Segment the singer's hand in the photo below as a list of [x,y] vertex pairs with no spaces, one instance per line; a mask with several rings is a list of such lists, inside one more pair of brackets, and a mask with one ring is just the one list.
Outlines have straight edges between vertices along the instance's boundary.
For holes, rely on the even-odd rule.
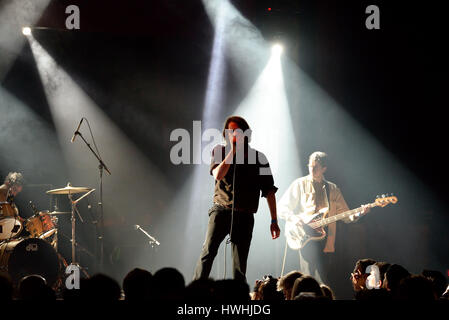
[[280,236],[280,232],[281,232],[277,222],[270,224],[270,228],[272,239],[276,239]]

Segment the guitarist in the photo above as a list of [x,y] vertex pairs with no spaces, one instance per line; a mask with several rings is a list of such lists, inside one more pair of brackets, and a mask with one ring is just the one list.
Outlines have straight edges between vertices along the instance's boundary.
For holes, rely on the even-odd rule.
[[[280,218],[297,223],[302,223],[303,219],[318,212],[328,212],[326,217],[332,216],[349,210],[349,209],[339,188],[332,182],[325,180],[324,175],[327,169],[327,153],[317,151],[310,154],[308,166],[309,175],[296,179],[288,188],[278,204],[278,212]],[[325,239],[318,241],[310,241],[301,249],[299,249],[300,267],[300,271],[304,273],[312,276],[322,283],[332,285],[329,281],[329,276],[336,272],[331,264],[331,260],[335,251],[336,227],[336,222],[328,225]],[[369,207],[363,206],[363,210],[359,213],[342,220],[346,223],[355,222],[363,214],[369,212]]]

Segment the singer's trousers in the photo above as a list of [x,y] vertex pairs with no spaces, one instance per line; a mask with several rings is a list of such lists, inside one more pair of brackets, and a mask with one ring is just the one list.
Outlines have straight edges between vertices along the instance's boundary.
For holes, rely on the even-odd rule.
[[[246,276],[247,262],[254,224],[254,214],[245,212],[234,212],[233,220],[232,217],[232,211],[229,209],[215,204],[209,211],[209,222],[205,240],[202,249],[194,274],[193,280],[204,278],[208,278],[212,268],[213,262],[217,254],[220,245],[227,235],[231,233],[231,245],[233,264],[233,275],[234,279],[242,280],[246,282]],[[231,218],[233,221],[231,230]]]

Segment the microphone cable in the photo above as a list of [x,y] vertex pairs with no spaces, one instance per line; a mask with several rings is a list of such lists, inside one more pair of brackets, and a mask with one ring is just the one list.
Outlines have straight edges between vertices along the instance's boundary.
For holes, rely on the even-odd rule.
[[227,250],[227,246],[230,242],[231,244],[232,237],[233,225],[234,213],[235,193],[235,182],[236,164],[234,160],[233,168],[234,166],[233,175],[233,183],[232,192],[233,196],[231,214],[231,222],[229,235],[225,243],[224,252],[224,274],[223,279],[227,278],[226,277],[226,259],[227,253],[226,255]]

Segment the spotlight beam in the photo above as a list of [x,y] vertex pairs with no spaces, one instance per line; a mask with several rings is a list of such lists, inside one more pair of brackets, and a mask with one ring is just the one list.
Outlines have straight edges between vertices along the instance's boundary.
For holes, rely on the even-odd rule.
[[[119,219],[137,224],[143,224],[142,219],[151,214],[148,207],[148,203],[170,203],[169,195],[173,193],[166,178],[162,173],[126,136],[120,129],[80,87],[72,78],[39,43],[32,35],[27,38],[30,44],[31,48],[50,108],[51,114],[54,121],[59,141],[69,172],[69,180],[72,184],[93,187],[98,185],[98,179],[97,160],[86,147],[84,143],[70,143],[70,138],[73,133],[73,129],[81,117],[87,118],[92,126],[92,133],[95,137],[96,143],[100,148],[102,156],[114,174],[106,176],[104,181],[105,185],[103,191],[105,220]],[[114,243],[118,244],[124,240],[116,236]],[[102,233],[106,236],[110,229],[106,229]],[[123,186],[118,193],[116,186]],[[140,259],[140,255],[136,255],[136,260]]]
[[23,35],[22,31],[22,27],[33,26],[38,20],[50,2],[50,0],[16,0],[12,1],[0,1],[0,82],[8,72],[17,56],[21,51],[26,39]]

